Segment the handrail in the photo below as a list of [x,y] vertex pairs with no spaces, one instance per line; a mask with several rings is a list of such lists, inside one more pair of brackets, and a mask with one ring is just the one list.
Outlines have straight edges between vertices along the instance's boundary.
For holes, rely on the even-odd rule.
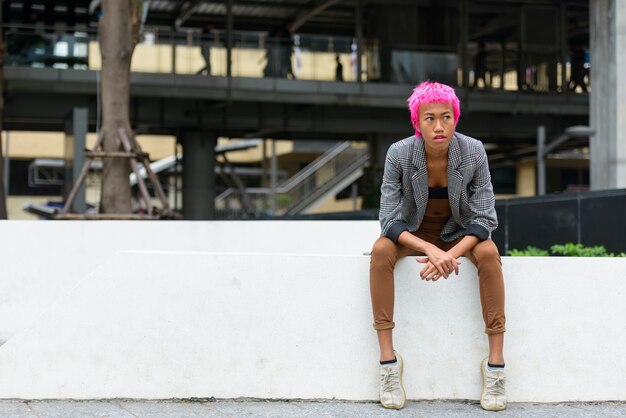
[[351,147],[350,141],[345,141],[337,144],[332,147],[323,154],[317,158],[298,173],[292,177],[286,180],[281,184],[277,186],[277,191],[281,193],[286,193],[305,179],[316,172],[325,164],[330,161],[346,149]]
[[[277,198],[277,214],[293,214],[300,211],[346,179],[350,174],[363,167],[369,161],[369,154],[366,148],[361,149],[352,147],[351,141],[343,141],[332,147],[293,177],[280,185],[276,190]],[[263,213],[265,209],[269,207],[268,200],[272,195],[271,189],[265,188],[248,188],[244,191],[250,198],[259,213]],[[234,216],[242,208],[238,208],[239,191],[232,189],[227,189],[216,198],[217,204]]]
[[[295,214],[299,212],[315,201],[329,191],[339,183],[344,180],[345,176],[336,175],[320,186],[315,190],[298,202],[295,203],[286,210],[286,214]],[[341,172],[346,174],[346,176],[363,167],[369,160],[369,153],[365,153],[356,159]]]
[[299,207],[304,200],[313,200],[319,191],[326,185],[332,182],[345,173],[350,173],[354,170],[353,166],[355,161],[365,154],[367,154],[367,149],[359,150],[351,147],[351,143],[344,143],[329,152],[329,158],[320,159],[315,165],[317,168],[314,175],[310,175],[303,178],[289,190],[281,193],[287,195],[291,198],[284,201],[285,205],[279,205],[279,209],[289,212],[295,207]]

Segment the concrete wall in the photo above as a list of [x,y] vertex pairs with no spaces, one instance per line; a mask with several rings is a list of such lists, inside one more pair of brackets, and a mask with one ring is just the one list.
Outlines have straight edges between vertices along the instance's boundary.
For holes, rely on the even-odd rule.
[[378,223],[370,221],[337,222],[333,221],[318,222],[278,221],[255,222],[239,221],[196,222],[190,221],[162,222],[116,222],[112,221],[84,222],[22,221],[0,221],[0,261],[2,268],[0,279],[0,341],[6,340],[31,321],[39,312],[42,306],[55,301],[99,266],[106,264],[112,255],[119,250],[157,250],[202,251],[226,253],[284,253],[307,254],[361,254],[370,250],[379,233]]
[[[364,255],[378,234],[378,222],[289,222],[0,222],[3,273],[0,277],[0,327],[8,340],[0,349],[0,398],[159,398],[218,397],[377,399],[377,346],[371,318],[368,279],[369,256]],[[626,342],[626,259],[504,258],[503,262],[506,278],[508,331],[506,337],[508,387],[510,401],[626,400],[626,360],[622,352]],[[405,385],[409,399],[478,399],[480,392],[479,362],[487,352],[474,267],[464,259],[460,276],[430,284],[418,280],[418,264],[408,257],[397,266],[395,343],[406,362]]]

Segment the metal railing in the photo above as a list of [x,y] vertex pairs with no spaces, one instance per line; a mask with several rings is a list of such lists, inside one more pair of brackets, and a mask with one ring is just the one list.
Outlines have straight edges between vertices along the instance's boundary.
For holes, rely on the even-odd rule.
[[[265,32],[235,31],[233,37],[231,75],[242,77],[263,77],[355,82],[356,78],[356,45],[353,38],[303,34],[277,38],[268,36]],[[196,29],[185,29],[174,31],[168,28],[145,27],[141,42],[136,45],[130,71],[154,73],[195,74],[218,76],[227,76],[227,40],[225,31],[216,30],[206,33]],[[66,28],[61,31],[52,26],[13,24],[5,24],[4,29],[4,40],[7,47],[7,65],[84,70],[100,70],[101,61],[97,27]],[[372,58],[372,47],[365,44],[362,60],[364,79],[368,78],[368,63]]]
[[[270,37],[265,32],[235,31],[232,36],[231,75],[235,77],[269,78],[355,82],[357,78],[356,52],[357,46],[353,38],[300,34],[283,37]],[[583,51],[582,61],[574,51],[563,63],[562,51],[556,50],[540,54],[507,49],[493,45],[484,50],[480,73],[476,71],[476,63],[468,69],[468,87],[486,90],[500,89],[505,90],[539,92],[587,91],[589,82],[589,65]],[[227,76],[227,40],[225,31],[213,30],[209,33],[194,29],[173,30],[159,27],[145,27],[141,41],[135,48],[130,71],[140,72],[216,76]],[[101,63],[97,27],[70,28],[60,31],[53,27],[11,24],[4,26],[7,49],[7,65],[99,70]],[[376,41],[365,39],[361,65],[363,82],[382,78],[392,83],[415,84],[426,79],[433,79],[461,87],[463,85],[460,52],[455,50],[437,51],[426,45],[396,48],[391,51],[390,61],[391,73],[382,76],[380,66],[379,47]],[[473,45],[467,52],[475,59],[480,54]]]
[[[338,143],[294,176],[277,186],[275,194],[268,188],[246,188],[245,193],[254,210],[254,213],[245,213],[241,192],[233,188],[228,189],[216,198],[216,208],[223,218],[239,218],[243,216],[252,217],[293,215],[301,212],[329,192],[367,164],[369,160],[369,155],[367,147],[356,147],[349,141]],[[271,214],[272,200],[275,199],[276,211]]]

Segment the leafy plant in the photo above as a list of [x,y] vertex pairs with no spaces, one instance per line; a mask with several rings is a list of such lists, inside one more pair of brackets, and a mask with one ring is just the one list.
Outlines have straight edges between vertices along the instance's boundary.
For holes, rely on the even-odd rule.
[[604,246],[598,246],[586,247],[579,243],[575,244],[571,243],[567,243],[559,246],[559,244],[551,246],[550,249],[553,254],[565,256],[584,257],[607,257],[608,253]]
[[544,250],[537,247],[531,246],[527,246],[526,249],[522,250],[513,249],[509,250],[508,254],[511,256],[548,256],[549,254],[547,250]]
[[529,246],[522,250],[513,249],[508,251],[510,256],[541,256],[556,255],[574,257],[626,257],[626,253],[622,252],[617,254],[608,252],[603,245],[586,247],[580,243],[575,244],[570,242],[565,244],[555,244],[550,247],[550,252],[533,246]]

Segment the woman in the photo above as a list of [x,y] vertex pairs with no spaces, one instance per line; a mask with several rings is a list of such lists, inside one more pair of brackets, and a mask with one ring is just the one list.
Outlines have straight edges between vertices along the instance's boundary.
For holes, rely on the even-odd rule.
[[481,365],[483,380],[481,406],[488,410],[505,410],[503,336],[505,330],[504,287],[500,257],[490,234],[497,226],[494,198],[485,150],[480,141],[455,132],[460,113],[459,99],[451,87],[436,82],[425,82],[417,86],[408,100],[415,135],[395,143],[389,148],[385,163],[380,206],[381,236],[375,243],[372,250],[370,271],[370,286],[375,328],[380,346],[380,397],[383,407],[399,409],[405,405],[405,395],[402,383],[402,357],[394,351],[392,339],[394,296],[394,267],[400,257],[412,255],[426,256],[415,260],[424,265],[419,274],[423,280],[434,281],[460,271],[458,257],[465,256],[477,265],[481,301],[490,354]]

